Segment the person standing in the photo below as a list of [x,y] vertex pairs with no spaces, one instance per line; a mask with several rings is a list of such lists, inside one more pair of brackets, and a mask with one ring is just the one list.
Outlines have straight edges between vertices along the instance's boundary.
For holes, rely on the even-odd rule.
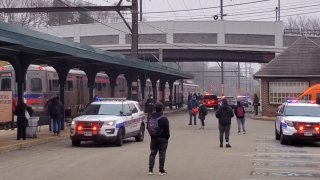
[[254,94],[253,104],[254,108],[254,111],[255,115],[258,115],[258,106],[260,105],[258,96],[256,95],[258,94]]
[[204,124],[205,117],[208,113],[208,112],[207,108],[203,105],[205,104],[201,104],[199,107],[199,116],[198,116],[201,122],[201,125],[200,129],[204,129],[205,123]]
[[150,148],[151,152],[149,156],[149,170],[148,174],[153,176],[153,170],[155,162],[155,158],[158,151],[159,151],[159,175],[163,175],[167,174],[166,169],[165,171],[164,167],[166,156],[166,152],[168,145],[168,141],[170,137],[169,121],[168,118],[163,115],[163,111],[164,107],[162,103],[159,102],[155,104],[155,110],[156,112],[152,114],[150,119],[148,121],[147,125],[147,129],[151,137]]
[[231,146],[229,142],[229,138],[231,125],[231,119],[234,115],[232,108],[228,105],[226,97],[222,97],[221,101],[222,103],[216,113],[216,116],[219,120],[219,124],[220,142],[220,147],[223,147],[223,137],[225,134],[226,146],[227,148],[231,148]]
[[152,95],[149,95],[149,97],[146,102],[145,105],[146,112],[148,113],[148,117],[149,119],[154,110],[154,108],[156,101],[154,100]]
[[234,112],[236,116],[238,125],[238,134],[241,134],[241,127],[242,125],[243,134],[246,134],[245,128],[244,124],[245,126],[245,110],[243,106],[242,106],[240,101],[237,102],[237,106],[234,111]]
[[196,125],[196,117],[197,113],[194,113],[193,110],[194,109],[198,108],[199,104],[198,105],[198,101],[197,101],[195,96],[193,96],[191,100],[188,103],[189,119],[189,124],[187,125],[192,125],[192,116],[194,120],[194,125]]
[[26,105],[23,101],[19,101],[19,102],[15,110],[15,114],[17,117],[17,140],[20,140],[21,138],[24,140],[26,140],[26,128],[28,125],[29,118],[32,116],[33,112],[32,108]]
[[61,125],[62,124],[61,122],[63,115],[64,108],[61,102],[60,101],[58,96],[56,96],[53,100],[50,106],[50,118],[51,118],[53,123],[52,124],[52,129],[54,134],[53,134],[54,136],[57,135],[59,136],[60,135]]

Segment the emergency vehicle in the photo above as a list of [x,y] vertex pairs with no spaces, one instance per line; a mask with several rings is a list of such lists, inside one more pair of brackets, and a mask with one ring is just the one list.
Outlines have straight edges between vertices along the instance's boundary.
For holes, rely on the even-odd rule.
[[308,103],[304,103],[294,100],[289,100],[288,102],[284,103],[278,107],[277,113],[277,117],[275,123],[275,139],[280,141],[281,144],[286,144],[292,140],[309,140],[318,141],[320,140],[320,136],[319,132],[320,128],[320,105],[313,102]]
[[91,141],[110,142],[114,143],[118,146],[123,146],[123,139],[133,137],[139,142],[144,140],[145,124],[145,117],[144,113],[142,109],[137,101],[131,101],[123,99],[107,98],[105,99],[100,99],[97,101],[90,104],[84,111],[81,116],[74,118],[71,124],[71,134],[70,136],[73,146],[80,146],[82,141]]

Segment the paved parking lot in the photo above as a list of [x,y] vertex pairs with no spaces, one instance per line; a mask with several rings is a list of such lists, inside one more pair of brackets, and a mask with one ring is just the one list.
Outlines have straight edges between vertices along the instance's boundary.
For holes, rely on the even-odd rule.
[[128,180],[161,179],[159,178],[189,180],[197,179],[205,180],[222,179],[226,180],[251,179],[293,179],[320,179],[320,143],[295,143],[291,145],[284,146],[274,139],[274,124],[270,121],[258,121],[247,118],[246,124],[247,134],[238,135],[235,118],[233,121],[230,142],[233,148],[219,148],[218,133],[218,124],[213,111],[210,111],[206,121],[206,130],[199,130],[199,126],[189,126],[187,111],[168,114],[171,130],[171,136],[167,153],[166,168],[168,172],[165,178],[155,175],[151,177],[147,175],[150,137],[146,136],[145,142],[136,142],[132,139],[127,139],[123,147],[116,147],[111,144],[99,144],[91,142],[85,143],[79,148],[72,147],[69,138],[59,141],[10,152],[0,154],[0,176],[2,180],[29,179],[45,179],[49,180],[62,179],[111,179]]

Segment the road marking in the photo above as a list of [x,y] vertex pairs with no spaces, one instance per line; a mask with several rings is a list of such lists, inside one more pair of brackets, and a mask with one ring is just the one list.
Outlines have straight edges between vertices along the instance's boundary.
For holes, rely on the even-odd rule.
[[320,162],[316,161],[298,161],[284,160],[269,159],[251,159],[254,161],[263,161],[278,162],[285,162],[300,163],[311,163],[320,164]]
[[313,170],[301,169],[291,169],[285,168],[287,169],[281,168],[283,169],[278,169],[264,168],[253,168],[257,170],[272,171],[300,171],[309,172],[316,171],[314,172],[319,172],[319,170],[317,169]]

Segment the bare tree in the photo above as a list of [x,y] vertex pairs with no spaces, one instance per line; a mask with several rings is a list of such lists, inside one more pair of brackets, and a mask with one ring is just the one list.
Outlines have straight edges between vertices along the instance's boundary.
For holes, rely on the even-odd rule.
[[[26,27],[35,27],[45,25],[47,20],[47,14],[45,13],[4,13],[0,14],[0,20],[12,23],[15,23],[20,24]],[[3,8],[10,8],[29,7],[44,7],[49,6],[51,2],[47,0],[1,0],[0,3],[0,7]]]
[[293,17],[288,18],[284,25],[287,33],[300,34],[319,35],[320,35],[320,18],[318,17],[296,16],[298,17],[293,18]]

